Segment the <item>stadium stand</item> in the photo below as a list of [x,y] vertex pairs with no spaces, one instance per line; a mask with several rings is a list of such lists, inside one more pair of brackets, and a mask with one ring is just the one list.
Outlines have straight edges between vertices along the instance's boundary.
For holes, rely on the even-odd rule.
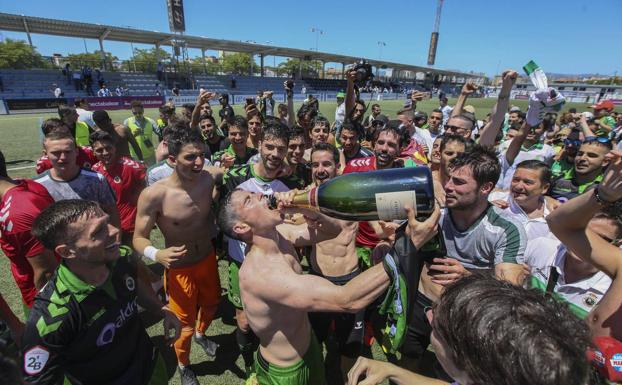
[[[288,79],[281,77],[269,77],[247,76],[236,76],[236,88],[234,89],[230,87],[231,83],[231,76],[227,75],[217,76],[222,84],[226,85],[230,92],[250,92],[254,93],[258,90],[266,90],[281,91],[283,88],[283,83]],[[294,92],[300,93],[304,82],[300,81],[295,82]]]
[[314,79],[310,78],[304,80],[307,85],[309,92],[326,91],[338,91],[346,89],[347,84],[346,80],[332,79]]

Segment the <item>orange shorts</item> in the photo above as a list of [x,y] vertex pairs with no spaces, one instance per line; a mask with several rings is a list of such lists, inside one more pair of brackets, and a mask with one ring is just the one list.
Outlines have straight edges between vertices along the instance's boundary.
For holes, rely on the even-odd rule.
[[191,338],[196,328],[199,333],[204,334],[213,319],[220,301],[221,291],[216,255],[213,251],[210,255],[193,265],[165,270],[164,283],[169,299],[169,307],[178,317],[182,325],[182,334],[175,344],[175,349],[178,362],[185,365],[189,364],[189,358]]

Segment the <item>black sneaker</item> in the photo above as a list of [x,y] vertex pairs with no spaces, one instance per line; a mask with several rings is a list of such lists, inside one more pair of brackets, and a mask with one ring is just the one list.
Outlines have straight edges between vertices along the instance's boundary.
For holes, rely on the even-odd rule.
[[198,337],[197,338],[196,333],[193,338],[195,342],[201,346],[208,356],[212,357],[216,357],[216,352],[219,345],[213,341],[209,339],[204,335],[200,336],[202,337]]
[[180,373],[181,383],[183,385],[199,385],[199,383],[194,372],[193,371],[190,367],[191,366],[185,366],[183,369],[178,367],[179,373]]

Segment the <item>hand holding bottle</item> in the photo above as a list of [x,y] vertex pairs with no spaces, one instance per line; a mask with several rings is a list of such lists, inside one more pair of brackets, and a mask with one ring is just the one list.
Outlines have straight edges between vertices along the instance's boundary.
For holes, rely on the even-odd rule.
[[433,213],[425,221],[419,222],[415,217],[415,212],[411,206],[407,206],[405,207],[408,217],[408,225],[406,228],[406,233],[411,239],[416,248],[420,250],[422,246],[436,235],[438,228],[438,222],[440,218],[440,206],[435,202]]

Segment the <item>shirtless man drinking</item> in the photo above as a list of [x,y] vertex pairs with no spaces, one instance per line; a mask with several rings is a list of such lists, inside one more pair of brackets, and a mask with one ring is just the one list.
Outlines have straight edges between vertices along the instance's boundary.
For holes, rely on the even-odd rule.
[[[259,338],[260,347],[255,360],[257,380],[260,384],[301,385],[325,383],[322,361],[322,352],[312,331],[308,318],[308,312],[326,311],[355,313],[363,309],[377,297],[384,292],[395,272],[391,267],[392,255],[387,255],[385,263],[376,265],[357,276],[343,286],[335,285],[323,278],[310,274],[303,275],[301,266],[296,256],[295,247],[309,246],[335,237],[341,230],[339,222],[311,210],[303,209],[284,209],[293,197],[293,192],[275,194],[279,200],[279,210],[270,210],[262,194],[238,190],[234,190],[225,200],[219,216],[220,227],[228,235],[246,242],[250,247],[239,273],[241,294],[249,324]],[[439,216],[439,209],[426,222],[416,222],[413,210],[408,209],[409,223],[406,232],[415,246],[419,248],[434,234]],[[299,225],[283,224],[284,213],[293,211],[301,213],[307,218],[307,224]]]
[[[335,237],[315,244],[312,249],[311,256],[311,274],[323,277],[337,285],[344,285],[361,273],[355,242],[356,233],[358,229],[358,222],[352,222],[340,220],[334,220],[339,227],[339,231]],[[347,373],[360,353],[364,335],[364,310],[353,314],[348,313],[322,312],[313,312],[308,315],[315,334],[320,343],[325,342],[333,322],[341,356],[341,366],[343,378],[347,377]],[[310,155],[313,184],[317,186],[337,176],[339,168],[339,152],[333,145],[325,143],[317,143],[312,147]]]
[[[208,172],[203,170],[205,146],[198,130],[174,130],[168,141],[169,159],[175,171],[168,177],[159,181],[143,190],[139,198],[133,245],[136,250],[151,259],[165,266],[165,286],[170,297],[169,304],[182,323],[182,334],[175,344],[175,350],[177,357],[182,384],[198,384],[196,377],[189,365],[190,348],[192,335],[196,332],[194,339],[209,355],[214,355],[217,345],[205,337],[205,332],[214,317],[220,297],[220,283],[218,274],[216,257],[212,243],[213,234],[209,234],[211,214],[212,194],[215,183],[214,177]],[[151,230],[156,223],[164,235],[166,248],[161,250],[153,247],[149,238]],[[194,329],[198,317],[199,322]]]

